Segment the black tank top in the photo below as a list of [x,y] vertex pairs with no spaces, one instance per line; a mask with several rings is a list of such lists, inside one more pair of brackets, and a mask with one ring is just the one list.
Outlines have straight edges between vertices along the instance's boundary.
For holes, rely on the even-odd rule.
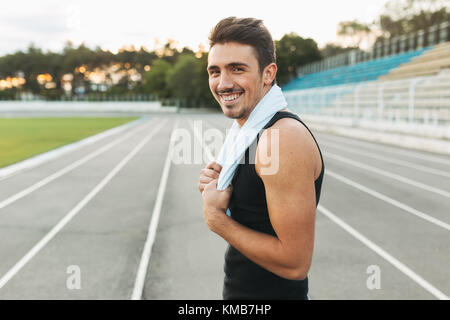
[[[225,262],[224,267],[225,275],[223,291],[223,299],[306,299],[308,291],[308,278],[301,280],[289,280],[281,277],[265,269],[251,261],[229,244],[225,256]],[[264,184],[256,172],[254,162],[257,144],[259,140],[259,136],[246,151],[245,156],[238,166],[232,181],[233,187],[233,192],[230,199],[230,205],[231,217],[236,221],[249,228],[275,236],[277,236],[270,222],[266,199]],[[316,140],[307,126],[302,122],[298,116],[290,112],[278,111],[264,127],[260,133],[271,126],[281,118],[294,118],[303,124],[311,134],[319,149],[322,163],[321,173],[315,181],[316,207],[319,201],[324,171],[323,158]]]

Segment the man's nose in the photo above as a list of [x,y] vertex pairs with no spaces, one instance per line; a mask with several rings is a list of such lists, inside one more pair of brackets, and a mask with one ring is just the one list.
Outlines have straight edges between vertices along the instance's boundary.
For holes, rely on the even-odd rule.
[[233,88],[233,83],[231,78],[226,72],[222,72],[220,76],[220,80],[217,89],[219,91],[225,90]]

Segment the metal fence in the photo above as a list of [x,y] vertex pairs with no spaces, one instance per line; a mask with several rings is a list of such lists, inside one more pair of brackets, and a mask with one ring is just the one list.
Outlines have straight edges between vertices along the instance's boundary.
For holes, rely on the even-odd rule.
[[133,101],[157,101],[158,97],[154,95],[148,94],[109,94],[95,93],[80,95],[57,95],[49,97],[47,96],[42,96],[29,93],[18,92],[15,94],[10,96],[2,97],[0,94],[0,101],[9,101],[13,100],[22,101],[65,101],[84,102],[88,101],[99,102],[103,101],[108,102]]
[[420,124],[429,126],[450,128],[450,72],[432,76],[420,77],[398,80],[362,82],[355,84],[350,84],[301,90],[295,90],[284,92],[290,108],[301,114],[327,116],[337,119],[344,118],[354,121],[365,120],[409,124]]
[[356,63],[370,60],[380,58],[385,56],[397,54],[415,50],[445,42],[450,41],[450,22],[446,22],[433,26],[427,30],[423,30],[410,34],[397,37],[387,38],[376,42],[374,46],[368,51],[354,50],[331,57],[324,59],[320,61],[308,64],[298,69],[298,76],[306,74],[318,72],[347,65],[351,65]]

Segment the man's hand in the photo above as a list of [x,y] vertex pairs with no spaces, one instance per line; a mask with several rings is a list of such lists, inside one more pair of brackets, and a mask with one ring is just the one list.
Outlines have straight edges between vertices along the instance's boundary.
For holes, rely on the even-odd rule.
[[208,183],[205,187],[202,193],[204,218],[206,223],[211,230],[215,231],[218,223],[220,223],[220,219],[225,215],[228,207],[232,192],[233,188],[231,185],[225,190],[217,190],[217,184],[218,180],[215,179]]
[[219,178],[219,174],[222,168],[220,165],[213,161],[208,163],[206,167],[200,171],[200,174],[198,186],[200,193],[202,193],[206,185],[212,181]]

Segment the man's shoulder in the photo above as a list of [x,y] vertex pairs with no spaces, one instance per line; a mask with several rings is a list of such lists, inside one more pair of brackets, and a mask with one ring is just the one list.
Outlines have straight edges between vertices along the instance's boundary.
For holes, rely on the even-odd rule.
[[296,134],[301,133],[305,134],[309,132],[305,125],[300,122],[299,120],[289,117],[279,118],[276,122],[272,123],[274,124],[266,130],[275,129],[286,131],[292,131],[298,133]]
[[256,152],[255,164],[258,174],[260,173],[260,168],[267,165],[268,157],[272,162],[277,161],[281,164],[285,164],[291,163],[295,166],[301,163],[310,163],[315,168],[319,159],[318,154],[318,149],[315,141],[308,129],[304,124],[297,120],[292,118],[281,118],[275,122],[272,126],[264,130],[260,136]]
[[308,129],[304,124],[297,120],[293,118],[286,117],[278,120],[270,127],[264,130],[259,138],[258,147],[261,145],[267,148],[269,148],[276,145],[273,144],[277,142],[280,147],[284,146],[288,146],[292,144],[301,147],[305,147],[309,149],[313,149],[317,146],[311,134]]

